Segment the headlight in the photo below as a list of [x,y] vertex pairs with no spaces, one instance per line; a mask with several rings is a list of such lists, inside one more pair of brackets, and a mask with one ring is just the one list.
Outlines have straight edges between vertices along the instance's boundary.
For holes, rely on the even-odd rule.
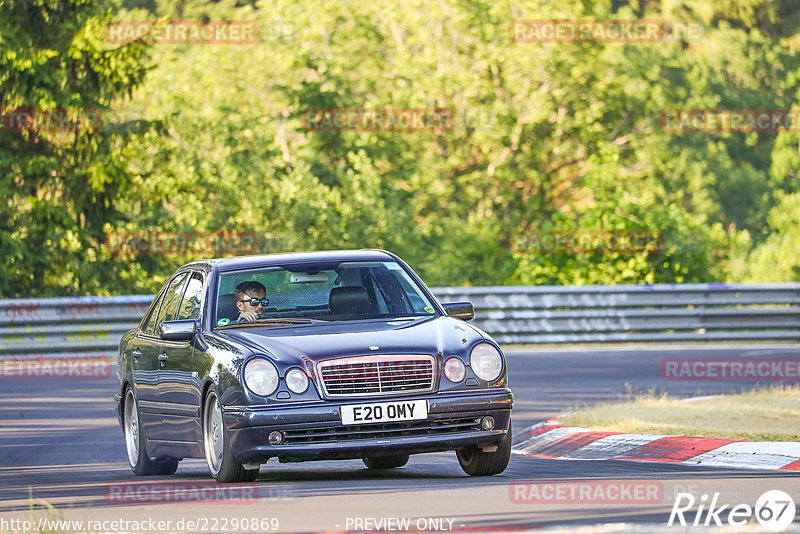
[[274,365],[267,360],[262,358],[254,358],[247,363],[244,370],[244,381],[248,388],[254,393],[261,396],[267,396],[272,394],[278,387],[278,372]]
[[466,371],[464,363],[458,358],[452,357],[445,362],[444,371],[445,376],[452,382],[457,383],[463,381],[465,377]]
[[288,387],[292,392],[300,394],[307,390],[309,381],[305,372],[298,368],[292,368],[285,374],[285,380]]
[[497,349],[486,343],[481,343],[473,347],[470,358],[470,364],[473,371],[478,378],[485,381],[492,381],[499,377],[503,366],[502,357]]

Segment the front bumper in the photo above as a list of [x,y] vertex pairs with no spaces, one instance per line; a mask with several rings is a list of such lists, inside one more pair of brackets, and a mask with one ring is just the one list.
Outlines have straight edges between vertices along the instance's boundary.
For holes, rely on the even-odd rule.
[[[513,393],[505,387],[487,390],[443,393],[388,399],[366,399],[316,402],[297,405],[225,408],[224,417],[234,454],[241,463],[263,463],[276,456],[282,461],[349,459],[377,456],[445,451],[473,445],[496,445],[505,438],[510,424],[510,413],[513,406]],[[427,420],[363,425],[342,425],[339,410],[345,404],[366,404],[391,400],[415,400],[426,399],[429,404]],[[269,433],[276,430],[283,432],[287,439],[280,445],[269,445],[267,438]],[[492,430],[482,430],[479,425],[481,418],[490,414],[496,421]]]

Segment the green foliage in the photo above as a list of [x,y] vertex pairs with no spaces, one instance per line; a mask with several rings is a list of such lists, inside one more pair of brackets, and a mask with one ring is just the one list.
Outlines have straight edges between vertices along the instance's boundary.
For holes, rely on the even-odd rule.
[[770,212],[768,221],[769,225],[768,235],[761,245],[754,248],[747,258],[747,266],[741,269],[740,275],[744,281],[775,282],[800,279],[800,258],[797,253],[797,245],[800,241],[800,193],[794,193],[785,196]]
[[[18,133],[0,133],[0,169],[8,181],[0,221],[0,295],[154,292],[172,269],[197,255],[115,255],[103,242],[118,232],[255,232],[263,252],[366,247],[388,248],[406,259],[432,285],[644,283],[761,279],[765,274],[745,259],[765,257],[800,225],[796,219],[776,216],[797,190],[797,134],[674,134],[660,128],[661,111],[673,109],[787,109],[799,95],[800,65],[794,52],[797,6],[790,0],[562,3],[465,0],[412,1],[387,5],[361,0],[350,2],[242,1],[107,0],[102,13],[93,1],[39,0],[34,11],[42,15],[25,19],[22,4],[0,0],[0,97],[4,106],[102,108],[112,128],[72,136],[62,142]],[[702,40],[659,43],[515,43],[508,35],[511,20],[656,17],[705,24]],[[103,45],[102,28],[107,20],[157,19],[251,20],[259,24],[258,44]],[[455,114],[454,128],[434,131],[307,131],[302,113],[323,108],[450,109]],[[520,231],[601,232],[660,231],[663,249],[638,253],[533,254],[511,251],[511,236]],[[769,278],[791,279],[795,272],[789,265]],[[46,34],[46,47],[33,37]]]
[[[85,265],[97,257],[92,245],[102,235],[103,225],[116,220],[115,202],[124,192],[128,179],[127,171],[118,161],[119,140],[87,126],[75,128],[18,129],[0,132],[0,278],[0,295],[21,296],[41,294],[75,294],[109,291],[98,286],[104,276],[97,267],[87,270]],[[21,108],[47,112],[96,110],[100,115],[123,96],[129,95],[144,76],[144,51],[139,44],[110,50],[103,44],[101,28],[106,17],[89,0],[4,0],[0,5],[0,106],[5,114]]]

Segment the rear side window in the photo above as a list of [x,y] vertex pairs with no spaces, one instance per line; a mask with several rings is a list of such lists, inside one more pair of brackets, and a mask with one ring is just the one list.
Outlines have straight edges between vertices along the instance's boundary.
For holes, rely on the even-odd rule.
[[199,318],[203,292],[203,277],[198,273],[193,273],[187,285],[179,311],[178,320],[195,319]]
[[181,298],[188,273],[183,273],[175,278],[170,284],[166,291],[158,316],[155,328],[157,329],[161,322],[165,320],[172,320],[178,307]]

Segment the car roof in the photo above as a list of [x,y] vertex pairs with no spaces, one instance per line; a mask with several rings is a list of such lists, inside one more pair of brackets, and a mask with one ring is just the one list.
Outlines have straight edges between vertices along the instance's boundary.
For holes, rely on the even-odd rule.
[[215,267],[221,270],[234,270],[252,267],[278,265],[288,263],[340,261],[379,261],[396,260],[395,256],[386,251],[377,249],[363,249],[359,250],[341,250],[280,253],[213,259],[196,260],[184,267],[205,265]]

